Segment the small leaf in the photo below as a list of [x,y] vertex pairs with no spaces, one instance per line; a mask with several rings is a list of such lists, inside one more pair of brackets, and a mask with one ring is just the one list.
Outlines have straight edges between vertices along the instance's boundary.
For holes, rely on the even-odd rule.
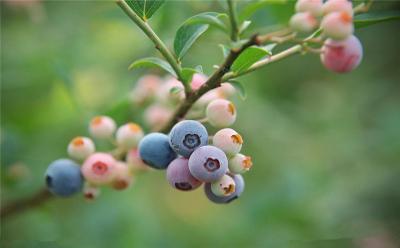
[[382,22],[393,20],[397,20],[400,19],[400,11],[377,11],[375,12],[370,12],[358,15],[354,18],[354,23],[356,28],[360,28],[375,24]]
[[183,81],[184,79],[185,83],[188,83],[189,84],[192,80],[193,75],[198,72],[198,71],[192,68],[183,68],[181,73],[182,75]]
[[177,94],[183,90],[183,88],[178,86],[174,86],[176,87],[172,87],[170,90],[170,94],[173,95]]
[[222,44],[218,45],[220,46],[222,50],[223,56],[225,58],[229,55],[230,49],[225,46]]
[[131,64],[128,69],[131,70],[136,68],[145,67],[157,67],[162,69],[168,72],[174,76],[176,77],[176,74],[172,67],[166,62],[164,60],[154,57],[149,57],[147,58],[139,59]]
[[243,85],[239,82],[234,80],[229,80],[231,81],[227,81],[239,92],[239,96],[244,100],[246,99],[247,95],[247,94]]
[[203,72],[204,74],[203,69],[201,65],[197,65],[195,68],[196,71],[203,74]]
[[262,47],[267,53],[270,57],[272,54],[272,50],[276,47],[277,43],[273,43],[266,45]]
[[141,19],[145,21],[151,18],[154,13],[161,7],[165,1],[166,0],[127,0],[127,3],[135,13],[141,17]]
[[288,1],[289,0],[263,0],[259,1],[255,1],[247,5],[240,14],[239,16],[239,20],[245,21],[244,20],[249,18],[250,17],[257,11],[267,6],[274,4],[286,5]]
[[174,41],[174,49],[175,53],[180,60],[186,53],[193,44],[209,27],[211,25],[218,27],[218,28],[226,30],[225,24],[218,19],[221,14],[214,12],[205,12],[191,17],[184,22],[181,26],[176,33]]
[[247,69],[256,62],[260,60],[262,58],[269,54],[268,51],[262,48],[253,46],[248,48],[240,54],[238,58],[236,59],[231,68],[233,72],[238,73],[245,71]]
[[252,21],[247,20],[243,21],[243,22],[239,28],[239,34],[241,34],[250,26],[251,22]]

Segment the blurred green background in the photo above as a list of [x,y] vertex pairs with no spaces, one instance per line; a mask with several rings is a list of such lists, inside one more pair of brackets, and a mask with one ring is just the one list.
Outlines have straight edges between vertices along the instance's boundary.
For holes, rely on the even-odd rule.
[[[1,247],[274,247],[400,247],[400,76],[399,21],[369,27],[355,31],[364,46],[364,58],[360,67],[350,74],[338,75],[324,69],[316,54],[298,55],[267,67],[239,80],[245,85],[248,95],[244,102],[237,96],[238,120],[234,127],[245,138],[244,153],[253,156],[254,167],[245,177],[246,189],[241,198],[229,205],[214,205],[205,198],[201,189],[191,193],[184,193],[173,190],[166,181],[164,172],[158,171],[137,175],[135,185],[127,191],[119,192],[105,189],[97,201],[87,203],[81,195],[68,199],[54,199],[35,209],[1,220]],[[141,32],[114,3],[105,1],[48,1],[28,6],[8,4],[1,1],[1,204],[30,195],[42,187],[44,170],[51,161],[66,156],[66,147],[70,139],[77,135],[87,135],[87,123],[94,114],[110,114],[120,124],[129,121],[142,122],[142,109],[129,104],[126,99],[136,81],[147,70],[127,71],[128,65],[136,59],[157,54],[152,45]],[[174,33],[182,22],[191,15],[205,11],[224,11],[218,1],[168,1],[150,22],[167,44],[172,45]],[[183,61],[190,66],[201,64],[206,73],[212,73],[212,66],[223,60],[217,44],[228,41],[219,31],[212,29],[199,39]],[[293,10],[293,2],[287,4],[272,4],[254,14],[252,31],[265,29],[266,25],[286,23]],[[373,8],[399,8],[397,2],[377,2]],[[241,2],[240,9],[248,3]]]

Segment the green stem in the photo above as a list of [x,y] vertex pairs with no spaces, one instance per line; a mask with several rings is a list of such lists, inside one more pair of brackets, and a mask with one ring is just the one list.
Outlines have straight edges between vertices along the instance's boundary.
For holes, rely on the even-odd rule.
[[239,33],[238,20],[236,12],[236,3],[233,1],[235,0],[227,0],[229,15],[231,26],[231,37],[232,41],[236,41],[239,40]]
[[190,86],[187,82],[185,82],[182,76],[182,68],[178,63],[174,56],[163,42],[157,35],[153,30],[148,23],[144,21],[133,11],[131,9],[127,3],[123,0],[117,0],[117,3],[121,8],[128,16],[147,36],[155,45],[155,46],[171,66],[175,72],[179,81],[181,81],[185,86],[185,91],[187,94],[191,91]]
[[227,80],[242,76],[256,70],[269,64],[280,60],[295,54],[300,53],[303,49],[302,45],[296,45],[292,47],[279,53],[272,56],[259,61],[254,64],[249,68],[243,72],[237,73],[230,72],[224,75],[224,76],[221,81],[227,81]]

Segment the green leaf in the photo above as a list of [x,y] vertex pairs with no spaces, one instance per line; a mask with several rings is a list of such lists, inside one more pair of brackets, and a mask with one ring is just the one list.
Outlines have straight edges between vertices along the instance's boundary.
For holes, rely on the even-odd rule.
[[354,24],[356,28],[360,28],[364,27],[383,22],[392,20],[396,20],[400,19],[400,11],[378,11],[374,12],[370,12],[362,14],[355,16],[354,20]]
[[170,94],[173,95],[177,94],[183,90],[183,88],[178,86],[174,86],[176,87],[172,87],[170,90]]
[[246,99],[247,95],[247,94],[244,87],[240,82],[233,80],[229,80],[228,82],[239,92],[239,96],[244,100]]
[[185,82],[185,83],[189,84],[192,80],[193,75],[198,72],[196,69],[190,68],[183,68],[181,73],[182,77]]
[[241,34],[250,26],[251,22],[252,21],[246,20],[240,25],[239,30],[239,34]]
[[197,65],[195,68],[196,71],[203,74],[204,72],[203,71],[203,67],[201,65]]
[[127,0],[127,4],[131,7],[131,9],[145,21],[151,18],[154,13],[158,10],[165,1],[166,0]]
[[272,55],[272,51],[277,45],[277,43],[273,43],[266,45],[262,47],[267,53],[267,54],[271,56]]
[[276,4],[287,4],[288,0],[263,0],[259,1],[256,1],[249,4],[244,8],[241,12],[239,16],[239,20],[244,21],[244,20],[249,18],[250,17],[257,11],[269,5]]
[[223,54],[224,59],[225,58],[229,55],[230,49],[224,45],[222,44],[218,45],[220,46]]
[[149,57],[147,58],[139,59],[131,64],[128,69],[131,70],[136,68],[145,67],[157,67],[162,69],[176,77],[176,74],[172,67],[166,62],[164,60],[154,57]]
[[191,17],[184,22],[180,27],[177,32],[175,36],[174,43],[174,49],[175,53],[180,60],[186,53],[193,44],[209,27],[211,25],[218,27],[218,28],[226,30],[225,24],[222,23],[218,18],[221,14],[214,12],[205,12]]
[[260,60],[262,58],[269,54],[269,52],[263,48],[252,46],[243,51],[235,61],[232,66],[231,70],[236,73],[239,73],[244,71],[247,69],[256,62]]

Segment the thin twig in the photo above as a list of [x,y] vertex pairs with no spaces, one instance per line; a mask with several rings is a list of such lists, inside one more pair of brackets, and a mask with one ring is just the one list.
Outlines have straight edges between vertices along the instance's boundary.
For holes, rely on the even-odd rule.
[[227,0],[228,9],[229,13],[229,17],[231,26],[231,40],[234,41],[238,41],[239,39],[239,33],[238,20],[236,12],[236,4],[234,0]]
[[11,203],[3,207],[1,207],[1,210],[0,215],[2,219],[6,217],[8,217],[19,212],[21,212],[30,208],[33,208],[40,205],[45,202],[53,198],[53,195],[45,188],[44,188],[40,190],[35,194],[27,198],[24,198]]

